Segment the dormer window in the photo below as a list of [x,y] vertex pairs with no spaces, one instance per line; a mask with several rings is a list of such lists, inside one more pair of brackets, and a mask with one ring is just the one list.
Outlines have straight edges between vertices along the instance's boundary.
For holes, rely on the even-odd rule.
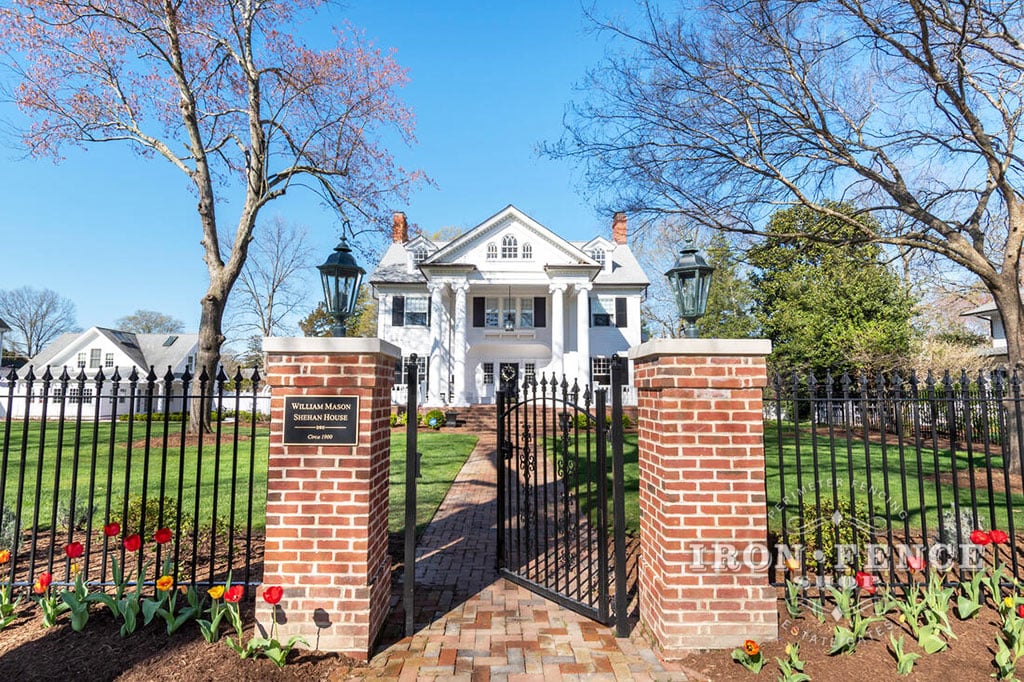
[[532,250],[532,244],[528,243],[524,243],[522,247],[522,258],[525,260],[531,260],[533,256]]
[[426,260],[427,256],[427,251],[425,247],[421,246],[412,249],[412,260],[414,264],[419,264]]
[[606,253],[604,249],[597,248],[591,251],[589,255],[590,255],[592,259],[604,267],[606,263]]
[[492,242],[487,244],[487,259],[490,260],[497,259],[498,255],[498,250],[496,245]]
[[501,255],[502,259],[516,259],[518,256],[518,244],[516,238],[512,235],[505,235],[502,240],[502,251]]

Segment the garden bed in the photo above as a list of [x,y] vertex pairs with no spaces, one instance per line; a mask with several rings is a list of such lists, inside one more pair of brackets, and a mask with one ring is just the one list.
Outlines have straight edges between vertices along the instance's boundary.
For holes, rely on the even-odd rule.
[[831,614],[826,614],[826,622],[822,624],[808,612],[795,620],[790,618],[780,597],[779,604],[779,641],[761,643],[761,652],[768,662],[759,674],[750,673],[732,659],[729,651],[710,651],[693,653],[681,661],[691,681],[705,680],[738,682],[776,679],[780,672],[775,658],[786,659],[785,649],[788,644],[799,643],[800,658],[806,662],[804,670],[812,679],[833,682],[862,682],[866,680],[894,680],[927,681],[946,679],[961,682],[991,680],[995,669],[993,662],[1001,621],[998,613],[986,605],[973,620],[962,621],[951,615],[952,627],[957,637],[946,650],[918,659],[911,674],[905,677],[897,677],[895,660],[889,649],[889,634],[905,637],[907,651],[922,653],[906,625],[899,623],[899,613],[890,613],[886,621],[870,628],[871,638],[861,642],[853,654],[829,655],[836,623]]

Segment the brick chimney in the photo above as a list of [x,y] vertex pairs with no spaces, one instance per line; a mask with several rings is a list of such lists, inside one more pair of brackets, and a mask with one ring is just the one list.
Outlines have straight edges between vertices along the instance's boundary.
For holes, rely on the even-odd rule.
[[405,212],[393,212],[393,229],[392,234],[393,242],[398,243],[404,243],[409,240],[408,233],[408,227]]
[[623,212],[616,212],[613,217],[612,230],[612,238],[615,243],[620,244],[627,244],[627,215]]

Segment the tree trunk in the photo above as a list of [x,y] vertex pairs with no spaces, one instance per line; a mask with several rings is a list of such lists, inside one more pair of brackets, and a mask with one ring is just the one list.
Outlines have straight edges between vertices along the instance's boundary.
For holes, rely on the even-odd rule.
[[[226,303],[224,289],[219,282],[212,282],[201,303],[202,311],[199,332],[198,350],[192,394],[195,396],[190,403],[189,433],[210,432],[209,420],[212,402],[209,398],[215,393],[216,379],[220,362],[220,353],[224,338],[222,331],[222,320]],[[199,379],[205,369],[208,379],[205,385],[206,400],[200,398],[201,385]]]
[[[1003,322],[1007,347],[1007,367],[1012,381],[1014,371],[1018,372],[1018,378],[1024,382],[1024,376],[1021,372],[1024,358],[1024,340],[1021,335],[1024,330],[1024,305],[1021,300],[1015,274],[1008,286],[993,291],[995,302]],[[1024,450],[1024,434],[1019,433],[1024,426],[1024,404],[1014,399],[1013,383],[1007,385],[1007,396],[1004,402],[1006,432],[1003,436],[1003,448],[1004,460],[1012,474],[1019,474],[1022,469],[1022,450]]]

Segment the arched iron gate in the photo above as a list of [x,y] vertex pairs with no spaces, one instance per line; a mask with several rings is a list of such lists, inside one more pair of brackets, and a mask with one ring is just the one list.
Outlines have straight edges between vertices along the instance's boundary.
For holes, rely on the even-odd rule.
[[[499,572],[506,578],[575,611],[608,625],[615,623],[618,636],[628,636],[621,396],[625,361],[616,357],[612,364],[611,411],[608,415],[607,389],[583,387],[552,377],[527,378],[520,387],[509,381],[497,393],[497,439],[499,445],[497,551]],[[610,519],[607,499],[611,482],[613,512]],[[609,483],[609,446],[611,450],[611,479]]]

